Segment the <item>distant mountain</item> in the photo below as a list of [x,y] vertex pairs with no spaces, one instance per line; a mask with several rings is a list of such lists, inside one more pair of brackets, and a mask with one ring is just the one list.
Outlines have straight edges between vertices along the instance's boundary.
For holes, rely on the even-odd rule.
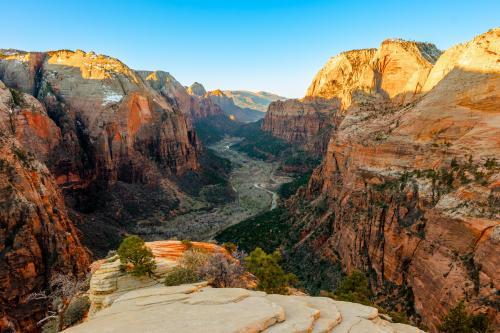
[[220,106],[220,107],[226,115],[230,117],[230,119],[235,120],[242,122],[254,122],[264,118],[265,113],[251,108],[243,108],[235,104],[234,99],[230,97],[224,92],[220,90],[216,90],[206,93],[214,103]]
[[256,110],[262,112],[266,112],[268,107],[270,103],[279,100],[286,100],[287,98],[267,92],[262,91],[256,92],[247,91],[241,90],[226,90],[223,91],[226,96],[233,99],[234,104],[242,108],[246,108]]

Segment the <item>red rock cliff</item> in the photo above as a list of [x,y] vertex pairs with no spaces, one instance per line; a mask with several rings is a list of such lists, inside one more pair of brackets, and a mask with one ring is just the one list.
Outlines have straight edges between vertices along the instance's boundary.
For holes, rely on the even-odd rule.
[[[83,187],[96,180],[107,182],[122,180],[129,182],[149,182],[157,178],[156,174],[161,173],[179,175],[197,168],[197,154],[199,143],[190,123],[179,109],[143,81],[141,77],[118,60],[108,57],[80,51],[57,51],[40,54],[22,53],[3,55],[0,61],[0,79],[4,79],[7,85],[35,95],[45,106],[50,117],[55,121],[61,132],[61,147],[53,152],[53,162],[50,166],[60,184],[72,187]],[[32,76],[33,68],[36,68],[36,73]]]
[[[148,71],[139,71],[138,74],[154,89],[170,100],[186,115],[193,121],[212,116],[224,115],[219,106],[212,102],[205,94],[206,93],[202,85],[198,83],[196,85],[192,90],[187,89],[183,86],[170,74],[162,71],[156,71],[152,72]],[[193,90],[195,91],[199,94],[192,93]]]
[[[372,101],[352,102],[339,128],[332,135],[322,164],[314,173],[306,192],[288,203],[301,214],[297,220],[301,240],[296,246],[310,246],[322,257],[341,262],[346,271],[358,269],[368,272],[380,297],[389,303],[392,295],[396,301],[405,298],[412,302],[416,311],[433,332],[443,315],[460,300],[465,299],[471,311],[488,313],[497,328],[500,321],[497,305],[500,286],[500,258],[496,254],[500,249],[500,168],[498,164],[500,153],[500,29],[494,29],[464,44],[451,48],[441,56],[422,84],[420,73],[404,84],[385,89],[390,95],[401,96],[401,86],[423,87],[422,94],[415,94],[412,102],[402,107]],[[320,213],[300,209],[299,202],[304,199],[314,206],[320,203],[328,208]],[[318,84],[309,89],[316,92]]]
[[324,133],[324,128],[336,126],[343,113],[352,103],[354,99],[359,103],[371,103],[375,101],[392,105],[403,105],[414,100],[420,93],[433,64],[440,53],[434,45],[400,40],[385,40],[378,49],[368,49],[348,51],[331,58],[317,74],[310,86],[305,99],[271,103],[263,123],[262,129],[290,142],[302,144],[308,149],[317,153],[324,153],[329,138],[318,140],[317,135]]
[[0,139],[0,288],[0,330],[12,328],[12,332],[37,332],[36,322],[44,317],[45,304],[26,300],[29,294],[45,289],[53,273],[58,272],[81,276],[85,273],[90,262],[88,253],[79,240],[77,231],[67,216],[63,200],[56,183],[45,166],[28,155],[14,139],[3,136]]

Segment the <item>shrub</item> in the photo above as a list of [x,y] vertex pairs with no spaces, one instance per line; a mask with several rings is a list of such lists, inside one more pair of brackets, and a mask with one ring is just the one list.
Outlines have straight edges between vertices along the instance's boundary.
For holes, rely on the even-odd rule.
[[496,168],[498,164],[497,163],[496,158],[487,158],[486,162],[484,164],[484,168],[485,166],[488,170],[492,170]]
[[209,254],[204,251],[197,249],[192,249],[185,251],[182,257],[179,262],[179,266],[180,266],[191,269],[196,271],[197,270],[205,264],[209,259]]
[[353,302],[367,305],[371,305],[370,298],[372,294],[368,284],[368,280],[366,276],[362,273],[358,271],[353,271],[352,273],[342,279],[339,286],[332,296],[338,300]]
[[222,244],[222,247],[228,251],[231,254],[237,251],[237,245],[235,243],[231,242],[226,242]]
[[125,238],[120,245],[117,252],[123,265],[128,265],[129,263],[133,265],[131,273],[136,276],[140,276],[148,274],[150,276],[152,275],[155,268],[156,268],[156,264],[151,250],[146,247],[143,239],[138,236],[133,235]]
[[90,307],[90,300],[88,296],[84,296],[73,299],[64,313],[63,318],[64,325],[69,326],[73,325],[81,321],[84,317],[88,311]]
[[185,246],[188,250],[192,248],[193,246],[192,242],[189,240],[181,240],[181,244]]
[[200,282],[202,279],[196,270],[180,266],[175,267],[166,275],[164,283],[167,286],[177,286],[177,285],[193,283]]
[[264,291],[268,293],[283,294],[287,294],[289,285],[295,283],[296,279],[295,275],[285,272],[279,264],[281,261],[281,253],[276,249],[272,254],[268,254],[258,247],[245,258],[246,265],[250,272],[255,275],[258,279],[257,289]]
[[41,328],[41,332],[44,333],[55,333],[59,332],[59,323],[57,318],[53,318],[46,321]]
[[200,282],[204,279],[200,272],[200,268],[206,264],[209,258],[208,254],[202,251],[194,249],[190,249],[185,251],[182,257],[179,261],[179,264],[167,273],[164,281],[165,285],[170,286]]
[[455,307],[453,307],[443,319],[441,324],[437,328],[442,332],[449,333],[483,333],[490,332],[489,327],[489,323],[487,317],[483,314],[473,315],[475,314],[469,314],[466,310],[464,302],[460,301]]
[[214,287],[219,288],[240,287],[244,286],[243,276],[245,272],[244,268],[240,265],[239,261],[222,253],[214,253],[200,269],[200,275]]

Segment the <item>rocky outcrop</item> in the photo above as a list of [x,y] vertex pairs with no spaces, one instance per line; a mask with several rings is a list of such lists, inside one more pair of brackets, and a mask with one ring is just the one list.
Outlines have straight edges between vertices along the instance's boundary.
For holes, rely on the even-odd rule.
[[[178,83],[166,73],[155,73],[147,80],[116,59],[90,52],[57,51],[41,53],[27,53],[20,51],[0,52],[0,79],[4,79],[10,89],[2,88],[0,96],[8,106],[0,110],[0,129],[8,129],[24,147],[47,165],[64,194],[72,219],[83,232],[83,241],[99,256],[106,254],[109,249],[117,246],[122,234],[133,229],[137,222],[154,216],[170,216],[186,196],[178,189],[177,180],[187,173],[200,172],[198,157],[202,148],[191,122],[191,113],[203,110],[205,102],[210,110],[221,110],[208,100],[195,104],[198,109],[190,109],[190,104],[183,104],[182,95],[175,95]],[[191,103],[191,98],[181,85],[187,103]]]
[[[309,88],[304,99],[271,103],[263,123],[262,129],[271,133],[275,136],[292,143],[299,143],[309,150],[318,154],[324,154],[332,126],[334,129],[346,110],[354,103],[358,105],[378,103],[385,108],[401,106],[413,102],[420,94],[427,77],[440,52],[433,44],[412,42],[400,40],[385,40],[378,49],[367,49],[348,51],[331,58],[317,74]],[[324,134],[320,140],[317,139],[318,133]],[[327,131],[322,130],[329,127]]]
[[239,90],[224,90],[223,93],[229,98],[233,100],[234,104],[244,109],[246,108],[256,110],[262,112],[266,112],[270,103],[279,100],[283,101],[287,99],[287,98],[278,95],[263,91],[255,92]]
[[369,49],[348,51],[331,58],[327,63],[318,73],[308,89],[306,96],[312,97],[335,98],[340,100],[343,109],[347,108],[352,104],[352,100],[364,94],[371,96],[387,98],[396,103],[402,105],[414,99],[421,91],[428,75],[433,65],[442,53],[432,44],[390,39],[384,41],[378,49]]
[[64,331],[69,333],[88,332],[135,332],[139,331],[152,332],[228,332],[285,332],[289,333],[310,332],[389,332],[394,333],[423,332],[414,327],[401,324],[394,324],[380,318],[376,309],[358,304],[338,301],[322,297],[270,295],[261,292],[235,288],[216,289],[203,287],[199,285],[183,285],[174,287],[159,286],[135,290],[120,296],[110,307],[99,312],[88,321]]
[[215,90],[207,93],[207,95],[215,104],[219,105],[225,114],[232,120],[236,120],[242,122],[254,122],[259,120],[263,118],[263,113],[259,111],[253,109],[247,108],[242,108],[236,105],[232,98],[227,96],[223,91],[219,90]]
[[205,96],[206,92],[202,85],[198,83],[193,84],[190,88],[187,89],[183,86],[172,76],[168,72],[158,71],[151,72],[149,71],[138,71],[138,73],[149,85],[163,96],[174,103],[178,108],[194,122],[198,120],[213,116],[218,116],[223,115],[223,113],[219,106],[212,102],[211,99]]
[[0,131],[16,138],[21,145],[35,156],[38,160],[48,163],[53,150],[58,148],[61,142],[61,131],[48,115],[42,104],[32,96],[18,90],[8,89],[0,80]]
[[262,130],[272,133],[272,135],[283,139],[288,142],[304,146],[309,151],[319,155],[325,152],[331,132],[338,123],[338,119],[337,113],[339,106],[338,101],[319,98],[306,98],[302,100],[292,99],[284,101],[279,101],[271,103],[268,111],[262,125]]
[[47,114],[52,118],[61,131],[61,150],[54,150],[53,162],[49,165],[59,184],[71,187],[85,187],[94,181],[111,182],[122,180],[129,182],[148,182],[157,178],[157,173],[179,175],[197,168],[196,154],[199,148],[195,133],[186,118],[173,105],[145,83],[140,76],[116,59],[92,53],[65,51],[56,51],[44,53],[18,53],[0,56],[0,78],[10,87],[32,94],[43,103],[47,110]]
[[198,83],[199,82],[194,82],[192,85],[187,88],[187,92],[191,95],[197,96],[199,97],[203,97],[205,96],[207,92],[202,84]]
[[[331,138],[323,163],[314,173],[306,191],[289,202],[289,209],[299,213],[294,231],[300,236],[294,250],[305,248],[314,250],[316,254],[333,262],[340,262],[346,271],[359,269],[368,273],[379,297],[385,304],[416,312],[433,331],[444,314],[460,300],[465,299],[471,311],[488,313],[495,328],[498,324],[499,257],[491,254],[500,251],[500,215],[498,208],[500,201],[500,168],[496,159],[500,154],[500,68],[498,60],[500,53],[500,29],[494,29],[444,53],[430,71],[427,81],[422,83],[421,77],[427,69],[413,72],[412,79],[384,89],[390,97],[395,95],[399,105],[403,95],[408,102],[408,87],[422,86],[425,94],[415,95],[415,100],[400,108],[376,102],[354,103],[345,112],[346,116]],[[300,208],[304,200],[327,208],[319,210]],[[309,91],[326,94],[318,80]],[[402,299],[408,301],[414,308],[398,303]]]
[[42,301],[29,300],[29,295],[46,289],[53,273],[61,273],[82,277],[85,273],[89,264],[89,254],[79,241],[78,232],[68,217],[62,196],[55,181],[44,164],[38,161],[30,154],[9,134],[1,133],[0,138],[0,289],[0,330],[7,332],[37,332],[36,322],[44,317],[46,304]]
[[[120,269],[121,263],[117,255],[104,259],[92,263],[91,268],[92,276],[90,282],[89,296],[91,303],[89,312],[91,316],[100,310],[112,304],[120,296],[132,290],[158,285],[161,285],[166,272],[177,265],[184,252],[188,250],[188,246],[179,241],[164,241],[146,242],[146,246],[151,249],[155,259],[156,265],[156,269],[154,272],[154,279],[148,276],[136,277]],[[220,252],[227,253],[223,248],[211,243],[191,242],[191,248],[210,253]],[[202,286],[207,284],[199,284]]]

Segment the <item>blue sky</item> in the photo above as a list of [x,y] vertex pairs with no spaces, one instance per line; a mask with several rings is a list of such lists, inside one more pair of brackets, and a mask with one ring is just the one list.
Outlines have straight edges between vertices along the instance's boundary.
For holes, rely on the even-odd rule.
[[169,71],[183,84],[188,85],[195,81],[203,83],[207,89],[229,89],[264,90],[290,97],[302,97],[315,74],[330,57],[342,51],[376,46],[384,39],[393,37],[432,42],[442,49],[467,40],[500,24],[500,0],[446,1],[286,1],[282,0],[226,1],[177,0],[167,1],[80,1],[0,0],[1,15],[0,24],[0,48],[14,48],[27,50],[80,49],[115,56],[134,69],[158,69]]

